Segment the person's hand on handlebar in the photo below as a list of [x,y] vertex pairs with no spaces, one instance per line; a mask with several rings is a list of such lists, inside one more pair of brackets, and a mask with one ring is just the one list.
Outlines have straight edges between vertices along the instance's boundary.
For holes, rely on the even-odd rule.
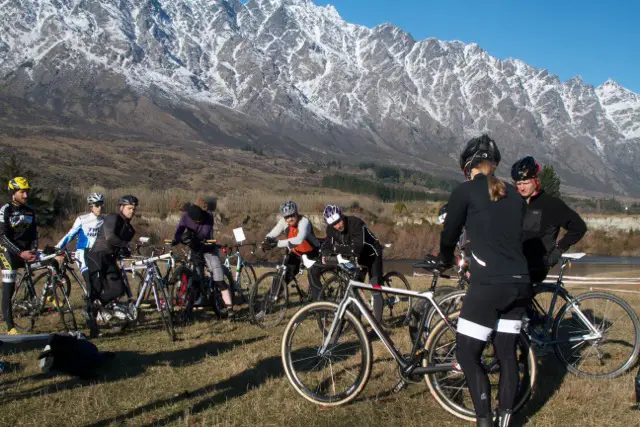
[[441,254],[435,255],[431,254],[427,254],[423,261],[424,263],[430,265],[433,270],[437,270],[441,272],[453,267],[453,262],[449,261],[443,260]]
[[275,239],[267,236],[261,244],[261,247],[263,251],[267,251],[277,247],[277,242],[279,242]]
[[34,250],[30,250],[22,251],[19,255],[21,259],[28,261],[26,262],[31,262],[35,261],[36,257],[36,253],[35,249]]

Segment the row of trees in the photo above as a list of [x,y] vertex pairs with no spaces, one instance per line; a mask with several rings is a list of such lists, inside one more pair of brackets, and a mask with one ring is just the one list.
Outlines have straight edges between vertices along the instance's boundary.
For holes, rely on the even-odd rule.
[[395,184],[411,184],[431,189],[438,189],[446,191],[450,191],[458,185],[459,181],[444,178],[420,171],[392,166],[384,166],[369,162],[363,162],[358,165],[361,170],[372,170],[376,178],[384,182]]
[[385,202],[404,201],[420,201],[424,200],[439,201],[447,199],[447,195],[427,193],[426,192],[406,189],[375,182],[352,175],[341,174],[325,175],[322,181],[323,186],[357,194],[362,194],[374,196]]

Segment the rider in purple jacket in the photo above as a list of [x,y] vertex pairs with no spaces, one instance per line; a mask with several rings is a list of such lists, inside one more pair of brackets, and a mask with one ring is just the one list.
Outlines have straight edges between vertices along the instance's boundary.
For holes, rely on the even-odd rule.
[[211,273],[212,272],[214,285],[218,287],[221,291],[223,299],[229,315],[233,312],[231,293],[224,279],[223,272],[218,253],[218,249],[217,245],[207,245],[204,241],[213,239],[213,234],[214,218],[211,212],[205,211],[196,205],[191,205],[183,214],[178,224],[172,244],[183,243],[191,248],[193,259],[199,267],[204,267],[204,262]]

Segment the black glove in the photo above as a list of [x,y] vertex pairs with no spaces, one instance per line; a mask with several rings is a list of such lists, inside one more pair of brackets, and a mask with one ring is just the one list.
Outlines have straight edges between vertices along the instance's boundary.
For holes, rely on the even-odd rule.
[[454,263],[453,259],[447,260],[444,259],[441,253],[437,255],[436,269],[441,272],[451,268],[453,267]]
[[56,248],[48,245],[41,251],[46,255],[49,255],[54,253],[56,252]]
[[174,246],[178,246],[176,245],[180,244],[180,242],[174,239],[168,244],[173,247]]
[[430,268],[431,269],[435,269],[437,265],[438,261],[438,257],[435,255],[431,254],[427,254],[423,259],[423,263],[427,264]]
[[264,241],[261,244],[262,250],[267,251],[277,247],[277,240],[273,238],[269,237],[266,237]]
[[549,268],[551,268],[555,266],[560,260],[562,256],[563,251],[558,248],[557,246],[547,255],[545,265]]

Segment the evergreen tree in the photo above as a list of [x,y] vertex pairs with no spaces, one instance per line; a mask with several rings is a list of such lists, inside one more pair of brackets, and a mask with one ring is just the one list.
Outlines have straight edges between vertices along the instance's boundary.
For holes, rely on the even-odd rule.
[[539,175],[540,187],[548,194],[556,197],[560,197],[560,188],[561,182],[559,178],[555,172],[553,166],[549,165],[545,165]]

